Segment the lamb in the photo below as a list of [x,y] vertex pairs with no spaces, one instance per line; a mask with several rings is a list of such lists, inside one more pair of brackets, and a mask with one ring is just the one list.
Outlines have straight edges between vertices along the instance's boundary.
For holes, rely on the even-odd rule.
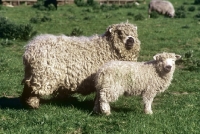
[[21,102],[25,104],[31,108],[39,108],[40,100],[43,95],[51,95],[57,98],[65,98],[70,95],[74,93],[79,93],[83,95],[87,95],[95,91],[94,80],[94,76],[99,67],[109,60],[137,61],[140,49],[140,42],[138,38],[137,30],[137,26],[133,24],[127,23],[114,24],[109,26],[105,34],[101,35],[95,35],[91,37],[83,37],[85,36],[78,37],[66,36],[62,35],[58,36],[48,34],[42,35],[37,36],[28,43],[26,47],[25,51],[23,55],[23,61],[25,74],[22,83],[24,86],[23,91],[21,97]]
[[172,18],[175,16],[175,10],[171,2],[163,0],[151,0],[149,4],[149,10],[148,8],[149,17],[150,19],[150,15],[152,11],[155,11],[161,14],[166,15],[167,15]]
[[181,59],[181,56],[174,53],[167,53],[165,52],[157,54],[152,58],[155,60],[144,62],[118,61],[112,61],[105,64],[100,68],[96,74],[95,79],[96,94],[95,101],[95,105],[93,110],[96,114],[100,112],[107,115],[111,114],[109,102],[113,102],[117,100],[119,96],[126,95],[126,96],[135,95],[141,95],[143,99],[144,105],[144,110],[146,114],[152,114],[151,103],[152,105],[153,100],[157,93],[164,92],[168,88],[171,83],[175,69],[175,60]]

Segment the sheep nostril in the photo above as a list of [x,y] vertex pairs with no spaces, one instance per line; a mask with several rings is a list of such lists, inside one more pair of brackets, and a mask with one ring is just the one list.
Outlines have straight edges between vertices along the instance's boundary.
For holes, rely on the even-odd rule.
[[169,70],[173,67],[169,65],[165,67],[168,69]]
[[128,39],[127,39],[125,44],[127,49],[128,49],[128,50],[132,48],[134,44],[134,39],[132,37],[128,37]]
[[134,43],[134,39],[131,37],[129,37],[127,41],[131,43]]

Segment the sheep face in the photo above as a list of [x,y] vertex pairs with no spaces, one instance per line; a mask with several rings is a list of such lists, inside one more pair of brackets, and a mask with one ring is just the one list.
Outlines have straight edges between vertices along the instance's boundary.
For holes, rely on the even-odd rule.
[[134,45],[134,38],[132,36],[128,36],[125,42],[125,48],[128,50],[132,49]]
[[123,23],[119,24],[114,24],[109,27],[104,35],[109,43],[110,43],[110,45],[116,53],[120,59],[121,60],[137,61],[137,58],[139,54],[140,48],[140,42],[138,38],[137,29],[137,27],[136,26],[129,23]]
[[153,57],[155,61],[156,59],[157,63],[156,65],[158,66],[156,68],[158,72],[163,72],[161,73],[165,72],[166,73],[173,72],[175,68],[175,61],[181,58],[181,56],[179,55],[177,55],[173,53],[161,53],[163,54],[158,54]]
[[164,67],[163,67],[166,72],[170,72],[172,68],[172,66],[173,68],[175,64],[175,60],[171,58],[167,59],[164,61]]

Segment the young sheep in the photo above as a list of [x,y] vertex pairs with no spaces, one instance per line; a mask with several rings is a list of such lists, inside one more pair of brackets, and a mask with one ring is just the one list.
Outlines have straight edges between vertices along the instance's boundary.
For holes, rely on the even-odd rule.
[[161,14],[170,16],[172,19],[175,15],[175,10],[171,2],[163,0],[151,0],[149,4],[149,10],[148,8],[149,17],[150,19],[150,15],[152,11],[155,11]]
[[32,108],[39,108],[40,98],[43,95],[50,95],[52,94],[58,98],[63,98],[72,93],[80,93],[86,95],[90,93],[95,91],[94,82],[94,75],[98,68],[106,62],[111,60],[115,60],[136,61],[139,54],[140,48],[140,42],[138,38],[137,29],[135,25],[128,23],[122,23],[120,24],[114,24],[108,27],[108,28],[104,35],[101,36],[95,35],[92,37],[72,37],[61,35],[62,36],[48,35],[41,35],[36,37],[29,42],[24,53],[23,57],[23,61],[25,69],[25,73],[23,81],[24,87],[21,97],[22,102],[26,104]]
[[96,92],[97,90],[95,101],[94,112],[101,112],[107,115],[111,114],[109,102],[113,102],[117,100],[119,96],[123,95],[141,95],[143,99],[144,105],[144,110],[146,114],[152,114],[151,105],[156,94],[160,92],[164,92],[170,84],[172,80],[175,69],[175,60],[179,59],[182,57],[173,53],[167,53],[163,52],[165,53],[158,54],[153,57],[154,60],[146,62],[141,62],[119,61],[113,61],[109,62],[104,65],[99,70],[96,74],[95,80]]

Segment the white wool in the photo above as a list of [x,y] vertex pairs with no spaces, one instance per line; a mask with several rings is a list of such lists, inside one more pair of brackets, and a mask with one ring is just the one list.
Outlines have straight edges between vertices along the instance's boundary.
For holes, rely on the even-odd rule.
[[173,18],[175,15],[175,10],[171,2],[170,2],[166,0],[151,0],[149,4],[149,10],[148,8],[149,16],[153,10],[154,11],[155,11],[161,14],[166,15],[167,15]]
[[[38,102],[36,99],[43,95],[50,95],[52,94],[58,98],[65,98],[66,96],[75,92],[85,95],[95,91],[94,82],[94,76],[98,68],[106,62],[114,60],[137,61],[139,55],[140,47],[140,42],[138,38],[137,32],[137,28],[135,25],[128,23],[121,23],[119,24],[114,24],[108,27],[107,31],[102,35],[96,35],[89,37],[82,36],[80,37],[60,35],[61,36],[52,35],[48,34],[36,36],[26,45],[26,49],[23,56],[23,60],[24,64],[25,72],[24,78],[22,82],[24,85],[24,89],[22,95],[22,100],[32,107],[39,107],[34,105],[34,101]],[[35,100],[30,98],[37,96]]]
[[112,61],[105,64],[100,68],[96,75],[95,80],[95,84],[97,92],[96,94],[96,98],[94,110],[96,112],[100,112],[104,113],[108,115],[110,114],[110,109],[109,102],[113,102],[117,100],[119,96],[124,95],[122,94],[129,95],[142,95],[143,100],[145,105],[145,113],[152,114],[151,105],[152,102],[157,93],[163,92],[167,89],[170,84],[172,80],[175,67],[175,60],[179,59],[182,56],[176,55],[173,53],[161,53],[163,54],[158,54],[154,56],[154,61],[142,62],[120,61]]

